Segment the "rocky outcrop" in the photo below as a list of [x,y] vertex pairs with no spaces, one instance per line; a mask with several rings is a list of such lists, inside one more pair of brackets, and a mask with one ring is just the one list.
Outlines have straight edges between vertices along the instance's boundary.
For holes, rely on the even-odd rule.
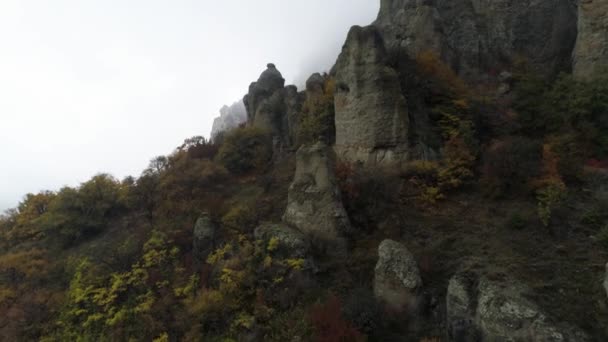
[[275,144],[281,147],[287,147],[293,145],[293,130],[292,123],[297,122],[296,118],[302,101],[295,86],[291,86],[285,87],[285,80],[274,64],[270,63],[267,68],[260,76],[257,82],[254,82],[250,85],[248,94],[243,99],[247,112],[248,123],[256,127],[266,130],[272,134]]
[[586,341],[590,338],[581,331],[568,325],[555,323],[548,318],[537,305],[529,300],[527,296],[530,292],[528,288],[514,280],[502,281],[494,281],[483,276],[479,277],[475,274],[463,272],[455,275],[449,282],[446,299],[448,335],[450,341],[547,341]]
[[247,114],[246,109],[242,101],[238,101],[230,106],[223,106],[220,110],[220,116],[215,119],[214,120],[210,137],[213,141],[220,133],[236,128],[247,121]]
[[385,240],[380,245],[378,249],[378,261],[375,268],[374,291],[377,298],[381,300],[393,310],[401,312],[415,313],[420,308],[421,296],[422,282],[417,264],[413,256],[405,246],[393,240]]
[[578,36],[574,53],[574,76],[584,79],[591,78],[599,69],[608,68],[608,0],[578,0]]
[[217,228],[210,218],[208,214],[204,213],[197,221],[194,228],[193,237],[193,255],[194,259],[197,264],[204,264],[207,257],[213,250]]
[[293,182],[289,187],[287,207],[283,217],[285,222],[296,227],[305,234],[328,240],[340,240],[343,236],[351,231],[351,227],[349,219],[341,201],[341,197],[335,176],[333,151],[324,143],[320,142],[310,146],[303,146],[296,152],[296,169]]
[[606,265],[606,270],[605,277],[603,282],[603,286],[606,293],[607,298],[608,296],[608,262]]
[[280,254],[286,258],[306,258],[309,253],[310,245],[308,241],[302,233],[284,224],[278,224],[266,223],[255,229],[254,234],[255,239],[263,241],[267,244],[270,240],[275,239],[278,243],[277,249],[275,252]]
[[389,163],[405,159],[407,154],[409,122],[405,98],[401,89],[397,72],[386,64],[387,56],[383,40],[376,28],[372,26],[363,28],[355,25],[350,31],[346,42],[335,66],[336,87],[335,100],[336,152],[342,157],[348,160],[374,164]]
[[413,58],[422,52],[433,51],[457,72],[469,79],[474,79],[491,74],[496,70],[506,69],[518,58],[523,57],[540,70],[549,73],[570,70],[572,53],[577,37],[577,9],[571,0],[524,0],[520,1],[506,0],[489,1],[467,0],[458,1],[436,0],[382,0],[379,16],[374,24],[380,31],[393,58],[401,58],[406,55]]
[[300,121],[300,117],[303,103],[305,99],[305,94],[302,92],[298,92],[297,86],[291,85],[284,88],[284,94],[285,116],[283,127],[286,127],[287,132],[283,135],[288,147],[292,147],[295,143]]

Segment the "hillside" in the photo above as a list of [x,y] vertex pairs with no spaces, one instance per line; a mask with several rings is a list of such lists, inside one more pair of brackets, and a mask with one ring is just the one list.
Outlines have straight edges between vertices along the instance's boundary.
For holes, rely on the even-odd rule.
[[222,109],[210,140],[200,136],[188,138],[171,155],[155,157],[141,175],[120,180],[103,173],[77,187],[26,195],[18,207],[0,217],[0,341],[294,341],[608,341],[608,45],[607,0],[442,1],[382,0],[378,19],[368,27],[352,27],[332,71],[310,75],[304,90],[287,84],[277,65],[271,63],[245,91],[243,102]]

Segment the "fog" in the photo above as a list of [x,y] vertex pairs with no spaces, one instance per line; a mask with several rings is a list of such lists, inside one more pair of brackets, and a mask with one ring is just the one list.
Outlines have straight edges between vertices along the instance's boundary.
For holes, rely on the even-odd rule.
[[130,1],[104,0],[91,1],[69,0],[41,1],[3,0],[0,4],[0,119],[0,210],[15,206],[25,193],[59,189],[64,185],[75,186],[99,172],[107,172],[118,178],[139,174],[154,156],[169,153],[186,138],[195,135],[209,135],[213,120],[222,106],[240,99],[268,62],[274,62],[289,83],[301,84],[312,72],[328,70],[336,59],[350,26],[371,24],[378,11],[379,0],[264,0],[200,1],[190,0],[168,1],[134,0]]

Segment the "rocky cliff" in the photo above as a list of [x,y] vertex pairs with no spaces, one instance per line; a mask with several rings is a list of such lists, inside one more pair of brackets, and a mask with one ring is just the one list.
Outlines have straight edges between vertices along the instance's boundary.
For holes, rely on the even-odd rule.
[[407,152],[408,138],[408,116],[406,102],[397,71],[387,65],[387,55],[383,40],[376,28],[372,26],[364,28],[354,26],[350,31],[346,42],[335,66],[336,76],[335,112],[336,132],[336,151],[342,158],[369,163],[381,163],[404,159]]
[[[421,79],[416,70],[417,59],[426,54],[434,55],[463,79],[471,84],[483,84],[487,87],[503,82],[502,75],[510,75],[516,64],[524,63],[539,74],[552,77],[558,73],[573,71],[580,78],[588,77],[607,64],[608,38],[607,29],[608,5],[606,0],[587,0],[578,2],[569,0],[505,0],[491,1],[469,0],[456,1],[440,0],[382,0],[378,18],[370,27],[352,27],[334,68],[337,84],[335,100],[336,150],[345,159],[374,164],[390,163],[413,158],[432,159],[442,150],[437,135],[437,123],[430,119],[429,108],[420,99],[417,80]],[[505,94],[505,84],[495,92]]]
[[269,63],[266,70],[261,74],[258,80],[250,85],[248,94],[244,97],[243,101],[247,110],[248,123],[256,127],[266,130],[272,134],[276,146],[288,147],[293,144],[292,124],[296,121],[295,117],[299,111],[299,107],[302,101],[295,86],[289,86],[285,87],[285,81],[280,72],[273,63]]
[[211,134],[210,136],[212,140],[216,138],[219,133],[225,132],[229,130],[237,127],[247,121],[247,113],[243,101],[238,101],[230,106],[223,106],[220,110],[220,116],[215,119],[213,123]]
[[458,73],[467,77],[478,77],[483,74],[509,67],[516,58],[524,58],[543,71],[553,73],[557,70],[570,70],[572,51],[577,38],[576,7],[571,0],[526,0],[520,1],[506,0],[490,1],[468,0],[457,1],[441,0],[383,0],[378,18],[374,25],[380,29],[390,51],[398,58],[404,54],[414,56],[428,50],[435,52]]
[[578,38],[574,55],[574,74],[578,77],[586,79],[594,75],[599,69],[608,67],[608,0],[580,0],[578,8]]

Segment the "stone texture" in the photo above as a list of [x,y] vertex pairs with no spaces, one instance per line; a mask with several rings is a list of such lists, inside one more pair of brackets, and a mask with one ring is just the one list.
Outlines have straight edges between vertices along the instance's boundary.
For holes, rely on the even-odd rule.
[[605,277],[603,282],[603,286],[606,292],[606,296],[608,297],[608,262],[606,265],[606,270]]
[[310,249],[310,245],[303,234],[297,230],[290,227],[285,224],[280,224],[264,223],[254,230],[254,236],[256,240],[261,240],[267,243],[273,238],[278,239],[279,243],[277,252],[283,254],[284,257],[295,258],[306,258]]
[[275,147],[275,152],[280,151],[293,145],[295,133],[303,99],[303,95],[299,93],[296,87],[292,85],[285,87],[285,80],[274,64],[269,63],[266,70],[261,74],[258,80],[250,85],[248,94],[243,99],[247,112],[248,123],[256,127],[266,130],[272,134]]
[[244,104],[241,100],[229,106],[223,106],[220,110],[220,116],[214,119],[211,134],[210,136],[212,140],[216,138],[218,134],[228,131],[232,129],[236,128],[247,121],[247,112]]
[[194,228],[193,239],[193,255],[195,260],[199,265],[205,262],[207,257],[213,250],[217,228],[206,212],[197,221]]
[[305,94],[302,92],[298,92],[297,86],[291,85],[284,88],[284,104],[286,113],[284,117],[283,125],[288,131],[283,135],[283,139],[288,142],[287,146],[289,147],[293,146],[295,142],[303,104],[305,100]]
[[479,341],[480,338],[479,333],[475,326],[474,320],[475,312],[475,300],[473,290],[475,280],[470,274],[464,273],[459,273],[450,279],[448,286],[446,298],[446,309],[448,321],[448,336],[451,341],[462,342],[468,342]]
[[413,57],[424,51],[433,51],[460,74],[468,78],[477,78],[481,75],[490,74],[510,64],[519,57],[523,57],[542,71],[553,73],[559,70],[570,70],[572,52],[577,36],[576,6],[569,0],[463,0],[459,1],[445,0],[382,0],[379,16],[374,25],[378,27],[386,42],[388,50],[394,58],[405,55]]
[[335,99],[336,151],[340,156],[348,160],[374,164],[389,163],[405,159],[407,154],[409,121],[405,99],[402,92],[397,72],[386,64],[387,58],[383,40],[376,28],[372,26],[363,28],[356,26],[350,29],[347,40],[335,65],[336,88]]
[[320,142],[313,145],[301,147],[296,154],[296,169],[293,182],[289,187],[287,208],[282,219],[287,223],[299,229],[304,233],[331,240],[340,238],[351,231],[351,225],[343,205],[335,176],[334,156],[331,149],[325,143]]
[[574,72],[575,76],[583,79],[591,78],[599,69],[608,68],[608,0],[578,0],[578,36],[574,53]]
[[531,302],[527,296],[530,292],[527,287],[513,280],[497,281],[490,280],[483,276],[479,277],[469,273],[458,273],[450,280],[446,297],[448,336],[451,341],[543,341],[586,341],[590,338],[580,330],[565,324],[557,324],[550,320],[535,303]]
[[422,286],[422,282],[417,264],[413,256],[405,246],[393,240],[384,240],[380,245],[378,249],[378,261],[375,268],[374,291],[376,297],[385,302],[388,306],[397,311],[413,313],[417,311],[420,307],[421,299],[420,295]]

